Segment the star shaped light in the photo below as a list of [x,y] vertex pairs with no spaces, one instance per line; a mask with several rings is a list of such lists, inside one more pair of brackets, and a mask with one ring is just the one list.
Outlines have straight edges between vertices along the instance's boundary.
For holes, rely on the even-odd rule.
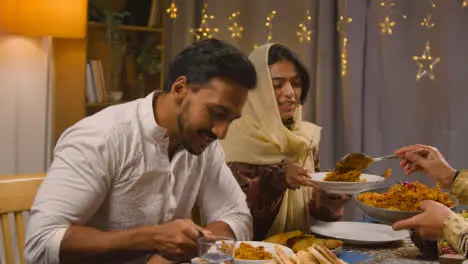
[[439,63],[441,59],[438,57],[432,57],[431,53],[431,49],[429,41],[427,41],[425,47],[424,51],[421,56],[414,56],[413,59],[416,63],[418,67],[418,71],[416,76],[416,80],[419,80],[425,76],[428,76],[430,80],[435,80],[435,76],[434,69],[438,62]]
[[434,28],[435,27],[435,23],[432,22],[432,16],[429,12],[429,14],[427,14],[425,18],[422,20],[421,25],[422,27],[426,27],[428,29]]
[[208,20],[213,20],[214,16],[209,14],[207,11],[208,4],[207,6],[206,2],[203,9],[202,10],[202,16],[201,23],[199,28],[194,28],[190,29],[190,33],[191,33],[195,36],[197,41],[202,39],[211,38],[213,37],[213,34],[218,32],[218,28],[210,28],[208,24]]
[[393,31],[392,29],[396,24],[396,22],[391,20],[390,17],[391,16],[386,16],[383,22],[380,23],[381,29],[382,34],[385,34],[392,35]]
[[175,3],[175,0],[172,0],[169,6],[166,10],[166,11],[169,15],[171,19],[175,19],[177,17],[178,9]]
[[228,29],[231,33],[231,38],[242,38],[242,33],[244,29],[239,23],[238,20],[239,15],[240,17],[240,11],[233,12],[230,17],[229,15],[229,20],[233,22],[232,23],[228,28]]
[[299,30],[296,33],[299,40],[299,42],[301,42],[305,41],[310,42],[311,40],[311,38],[312,30],[310,30],[307,24],[311,19],[310,12],[308,9],[306,12],[306,21],[303,23],[301,23],[297,26],[299,26]]

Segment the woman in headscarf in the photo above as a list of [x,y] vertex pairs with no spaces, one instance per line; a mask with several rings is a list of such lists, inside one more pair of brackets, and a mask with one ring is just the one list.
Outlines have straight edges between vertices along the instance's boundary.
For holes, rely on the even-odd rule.
[[227,162],[238,182],[247,196],[247,201],[254,219],[254,240],[262,240],[274,234],[295,230],[309,231],[313,219],[331,221],[341,219],[344,204],[349,200],[348,196],[331,196],[313,187],[309,173],[319,170],[318,148],[321,128],[315,124],[302,121],[302,105],[306,99],[310,84],[308,71],[288,47],[278,44],[268,44],[255,49],[249,56],[256,69],[258,78],[256,88],[250,91],[240,119],[232,123],[226,138],[221,143],[225,152]]

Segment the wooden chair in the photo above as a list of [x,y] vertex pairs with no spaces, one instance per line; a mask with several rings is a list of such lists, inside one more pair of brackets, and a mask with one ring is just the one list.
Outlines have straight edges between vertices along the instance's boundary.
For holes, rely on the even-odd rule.
[[[37,191],[45,176],[45,172],[40,174],[17,175],[7,176],[0,176],[0,219],[1,229],[3,236],[3,242],[5,254],[6,264],[14,264],[14,246],[17,247],[19,255],[20,263],[25,263],[24,257],[25,229],[25,225],[23,215],[23,211],[29,211],[36,195]],[[14,217],[14,224],[15,228],[17,245],[13,245],[12,238],[13,225],[10,225],[9,217],[10,212]]]

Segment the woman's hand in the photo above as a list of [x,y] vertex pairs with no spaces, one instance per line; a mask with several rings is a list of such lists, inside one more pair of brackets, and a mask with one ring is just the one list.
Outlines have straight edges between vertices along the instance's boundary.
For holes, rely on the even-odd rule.
[[[402,148],[395,151],[395,154],[400,156],[401,158],[400,166],[404,169],[407,175],[411,174],[418,171],[422,171],[426,173],[435,181],[441,184],[442,187],[446,189],[450,188],[450,186],[456,173],[456,170],[450,166],[441,153],[434,147],[419,144]],[[425,154],[424,155],[420,153],[421,151]]]
[[307,186],[316,187],[316,186],[312,181],[310,176],[308,170],[294,163],[293,164],[289,164],[284,166],[284,170],[285,178],[287,184],[289,188],[294,189],[296,189],[302,186]]

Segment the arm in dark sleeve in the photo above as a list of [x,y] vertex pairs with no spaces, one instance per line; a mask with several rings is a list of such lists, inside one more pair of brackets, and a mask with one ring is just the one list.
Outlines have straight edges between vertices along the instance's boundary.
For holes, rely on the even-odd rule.
[[287,184],[285,180],[283,171],[284,163],[269,165],[255,165],[237,162],[230,162],[228,165],[237,181],[247,197],[247,203],[255,220],[255,218],[270,214],[276,210],[282,199],[284,191],[287,189]]

